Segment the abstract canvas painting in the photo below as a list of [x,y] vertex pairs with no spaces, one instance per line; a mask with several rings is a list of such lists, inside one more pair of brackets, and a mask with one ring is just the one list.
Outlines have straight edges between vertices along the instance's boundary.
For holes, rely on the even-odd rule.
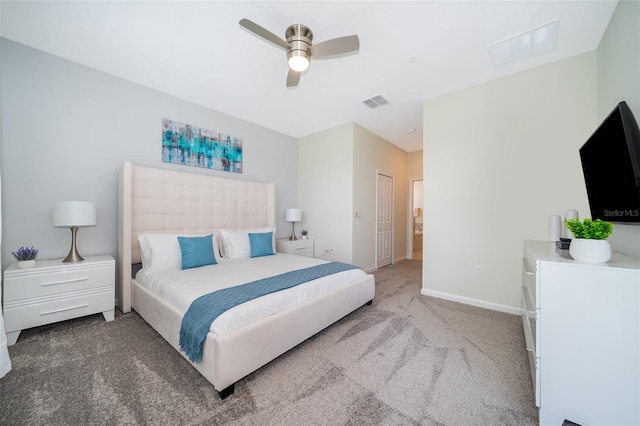
[[162,161],[165,162],[231,172],[242,173],[242,139],[234,136],[163,118],[162,131]]

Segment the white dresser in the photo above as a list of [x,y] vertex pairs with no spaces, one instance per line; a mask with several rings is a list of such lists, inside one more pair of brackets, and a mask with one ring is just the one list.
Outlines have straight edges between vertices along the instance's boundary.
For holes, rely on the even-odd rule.
[[524,251],[522,288],[523,326],[533,380],[536,404],[540,409],[540,424],[561,426],[565,419],[583,425],[640,425],[640,259],[614,253],[610,262],[602,264],[583,263],[572,260],[567,250],[556,249],[554,243],[535,241],[524,241]]
[[29,328],[101,312],[107,322],[114,319],[115,294],[115,261],[112,256],[107,256],[87,256],[84,261],[75,263],[62,263],[62,259],[52,260],[38,260],[35,267],[28,269],[18,269],[15,262],[4,271],[4,318],[8,344],[13,345],[17,341],[21,330]]
[[310,257],[314,257],[314,243],[312,239],[301,239],[292,241],[287,238],[283,239],[277,239],[276,244],[276,248],[277,252],[297,255]]

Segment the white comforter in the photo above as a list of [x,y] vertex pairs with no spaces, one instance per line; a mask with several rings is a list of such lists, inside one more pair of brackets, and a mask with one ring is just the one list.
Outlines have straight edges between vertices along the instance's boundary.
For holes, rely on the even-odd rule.
[[[142,270],[135,276],[138,282],[167,302],[177,307],[180,311],[185,312],[196,298],[220,289],[242,284],[267,277],[320,264],[327,261],[306,257],[279,253],[275,255],[246,259],[222,260],[218,264],[184,270],[169,270],[147,273]],[[233,308],[218,317],[211,325],[210,331],[219,334],[225,334],[245,325],[323,294],[364,276],[364,272],[359,269],[353,269],[318,279],[255,299]]]

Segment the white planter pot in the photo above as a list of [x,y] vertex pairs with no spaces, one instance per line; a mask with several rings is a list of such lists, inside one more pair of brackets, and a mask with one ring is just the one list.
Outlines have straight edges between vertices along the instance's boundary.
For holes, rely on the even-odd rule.
[[18,263],[17,267],[20,269],[26,269],[34,267],[36,264],[36,260],[34,259],[30,260],[28,260],[20,261],[16,262]]
[[572,258],[579,261],[593,263],[602,263],[607,262],[610,260],[612,253],[610,245],[607,240],[596,240],[590,239],[576,238],[571,241],[569,252]]

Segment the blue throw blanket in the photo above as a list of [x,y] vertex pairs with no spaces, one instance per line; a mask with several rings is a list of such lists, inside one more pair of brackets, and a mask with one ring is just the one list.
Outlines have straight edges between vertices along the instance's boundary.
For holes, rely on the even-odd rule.
[[229,309],[248,301],[271,293],[287,289],[324,276],[352,269],[358,269],[354,265],[338,262],[332,262],[285,273],[236,286],[219,290],[202,296],[193,301],[182,320],[179,343],[180,347],[188,356],[193,363],[201,360],[204,341],[212,323],[215,319]]

